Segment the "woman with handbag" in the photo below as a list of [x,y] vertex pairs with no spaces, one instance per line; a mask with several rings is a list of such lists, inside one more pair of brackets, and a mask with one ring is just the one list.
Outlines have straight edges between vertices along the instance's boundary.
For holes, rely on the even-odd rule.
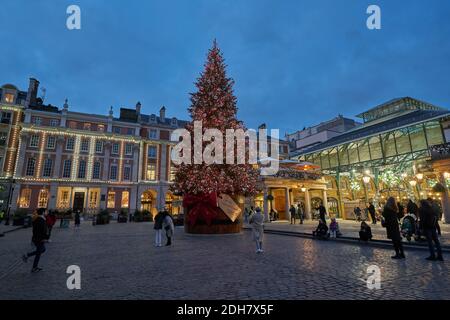
[[400,232],[398,217],[398,208],[395,199],[391,196],[387,201],[382,214],[383,218],[382,222],[382,226],[386,228],[387,234],[387,238],[392,240],[392,241],[396,254],[390,258],[394,259],[404,259],[405,257],[402,244],[402,240]]
[[166,233],[167,241],[166,246],[170,246],[172,243],[172,239],[174,231],[174,224],[173,219],[166,209],[163,212],[163,226]]

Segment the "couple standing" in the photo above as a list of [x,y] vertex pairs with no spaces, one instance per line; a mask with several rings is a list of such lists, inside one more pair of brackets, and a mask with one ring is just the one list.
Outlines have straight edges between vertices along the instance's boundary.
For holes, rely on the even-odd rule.
[[159,211],[154,220],[155,238],[155,246],[157,247],[161,247],[162,245],[162,231],[163,227],[166,234],[167,239],[166,246],[170,246],[172,243],[172,239],[174,231],[174,226],[173,219],[166,209],[161,210],[163,211]]

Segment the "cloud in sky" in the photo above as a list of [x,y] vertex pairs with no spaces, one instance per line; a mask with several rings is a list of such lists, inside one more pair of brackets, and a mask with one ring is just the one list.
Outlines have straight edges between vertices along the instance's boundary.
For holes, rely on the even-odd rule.
[[[0,82],[13,83],[26,90],[28,77],[35,76],[47,90],[46,102],[61,106],[67,96],[72,108],[80,111],[107,114],[111,104],[116,111],[123,106],[132,107],[140,100],[146,113],[156,113],[163,104],[168,108],[168,115],[186,119],[190,92],[195,90],[193,83],[200,73],[213,38],[217,39],[226,59],[229,75],[236,80],[235,92],[238,98],[239,116],[251,128],[265,122],[272,128],[280,128],[281,132],[297,130],[341,114],[352,116],[379,103],[401,96],[411,96],[445,107],[450,107],[450,42],[450,2],[413,0],[406,3],[398,1],[266,0],[234,1],[230,0],[154,1],[122,0],[40,1],[17,0],[4,2],[0,14],[1,55],[0,64]],[[79,32],[66,30],[66,8],[71,4],[80,5],[82,12],[82,28]],[[378,4],[382,11],[382,30],[372,32],[366,28],[366,9],[369,4]]]

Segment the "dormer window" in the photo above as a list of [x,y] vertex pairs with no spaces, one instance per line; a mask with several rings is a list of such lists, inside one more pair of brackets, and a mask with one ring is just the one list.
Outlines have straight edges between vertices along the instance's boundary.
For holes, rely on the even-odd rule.
[[171,121],[171,125],[173,126],[177,126],[177,119],[176,118],[172,118]]
[[11,93],[6,93],[4,96],[5,102],[9,104],[13,104],[15,99],[15,95]]
[[151,116],[150,114],[150,122],[155,123],[156,121],[156,115],[152,114]]
[[42,122],[42,118],[38,117],[34,117],[33,120],[33,124],[36,125],[40,126]]

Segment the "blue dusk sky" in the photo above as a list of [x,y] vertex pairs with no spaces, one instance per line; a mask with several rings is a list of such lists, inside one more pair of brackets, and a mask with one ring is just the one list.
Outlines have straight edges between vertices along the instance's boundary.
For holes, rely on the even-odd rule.
[[[46,90],[46,102],[61,107],[66,96],[72,110],[106,115],[112,104],[116,116],[120,107],[132,107],[140,100],[145,114],[157,113],[161,105],[166,105],[168,116],[188,119],[189,93],[195,90],[194,82],[202,70],[208,48],[216,37],[228,65],[228,75],[236,81],[235,89],[239,110],[238,116],[251,129],[266,121],[269,128],[279,128],[282,135],[342,114],[351,116],[395,97],[410,96],[450,109],[450,0],[436,0],[383,0],[181,0],[177,1],[129,0],[38,0],[1,0],[0,21],[1,52],[0,59],[0,83],[13,83],[23,90],[27,90],[29,77],[36,77]],[[380,5],[382,30],[368,30],[366,26],[366,9],[371,4]],[[67,30],[66,25],[66,9],[71,3],[81,7],[81,30]]]

